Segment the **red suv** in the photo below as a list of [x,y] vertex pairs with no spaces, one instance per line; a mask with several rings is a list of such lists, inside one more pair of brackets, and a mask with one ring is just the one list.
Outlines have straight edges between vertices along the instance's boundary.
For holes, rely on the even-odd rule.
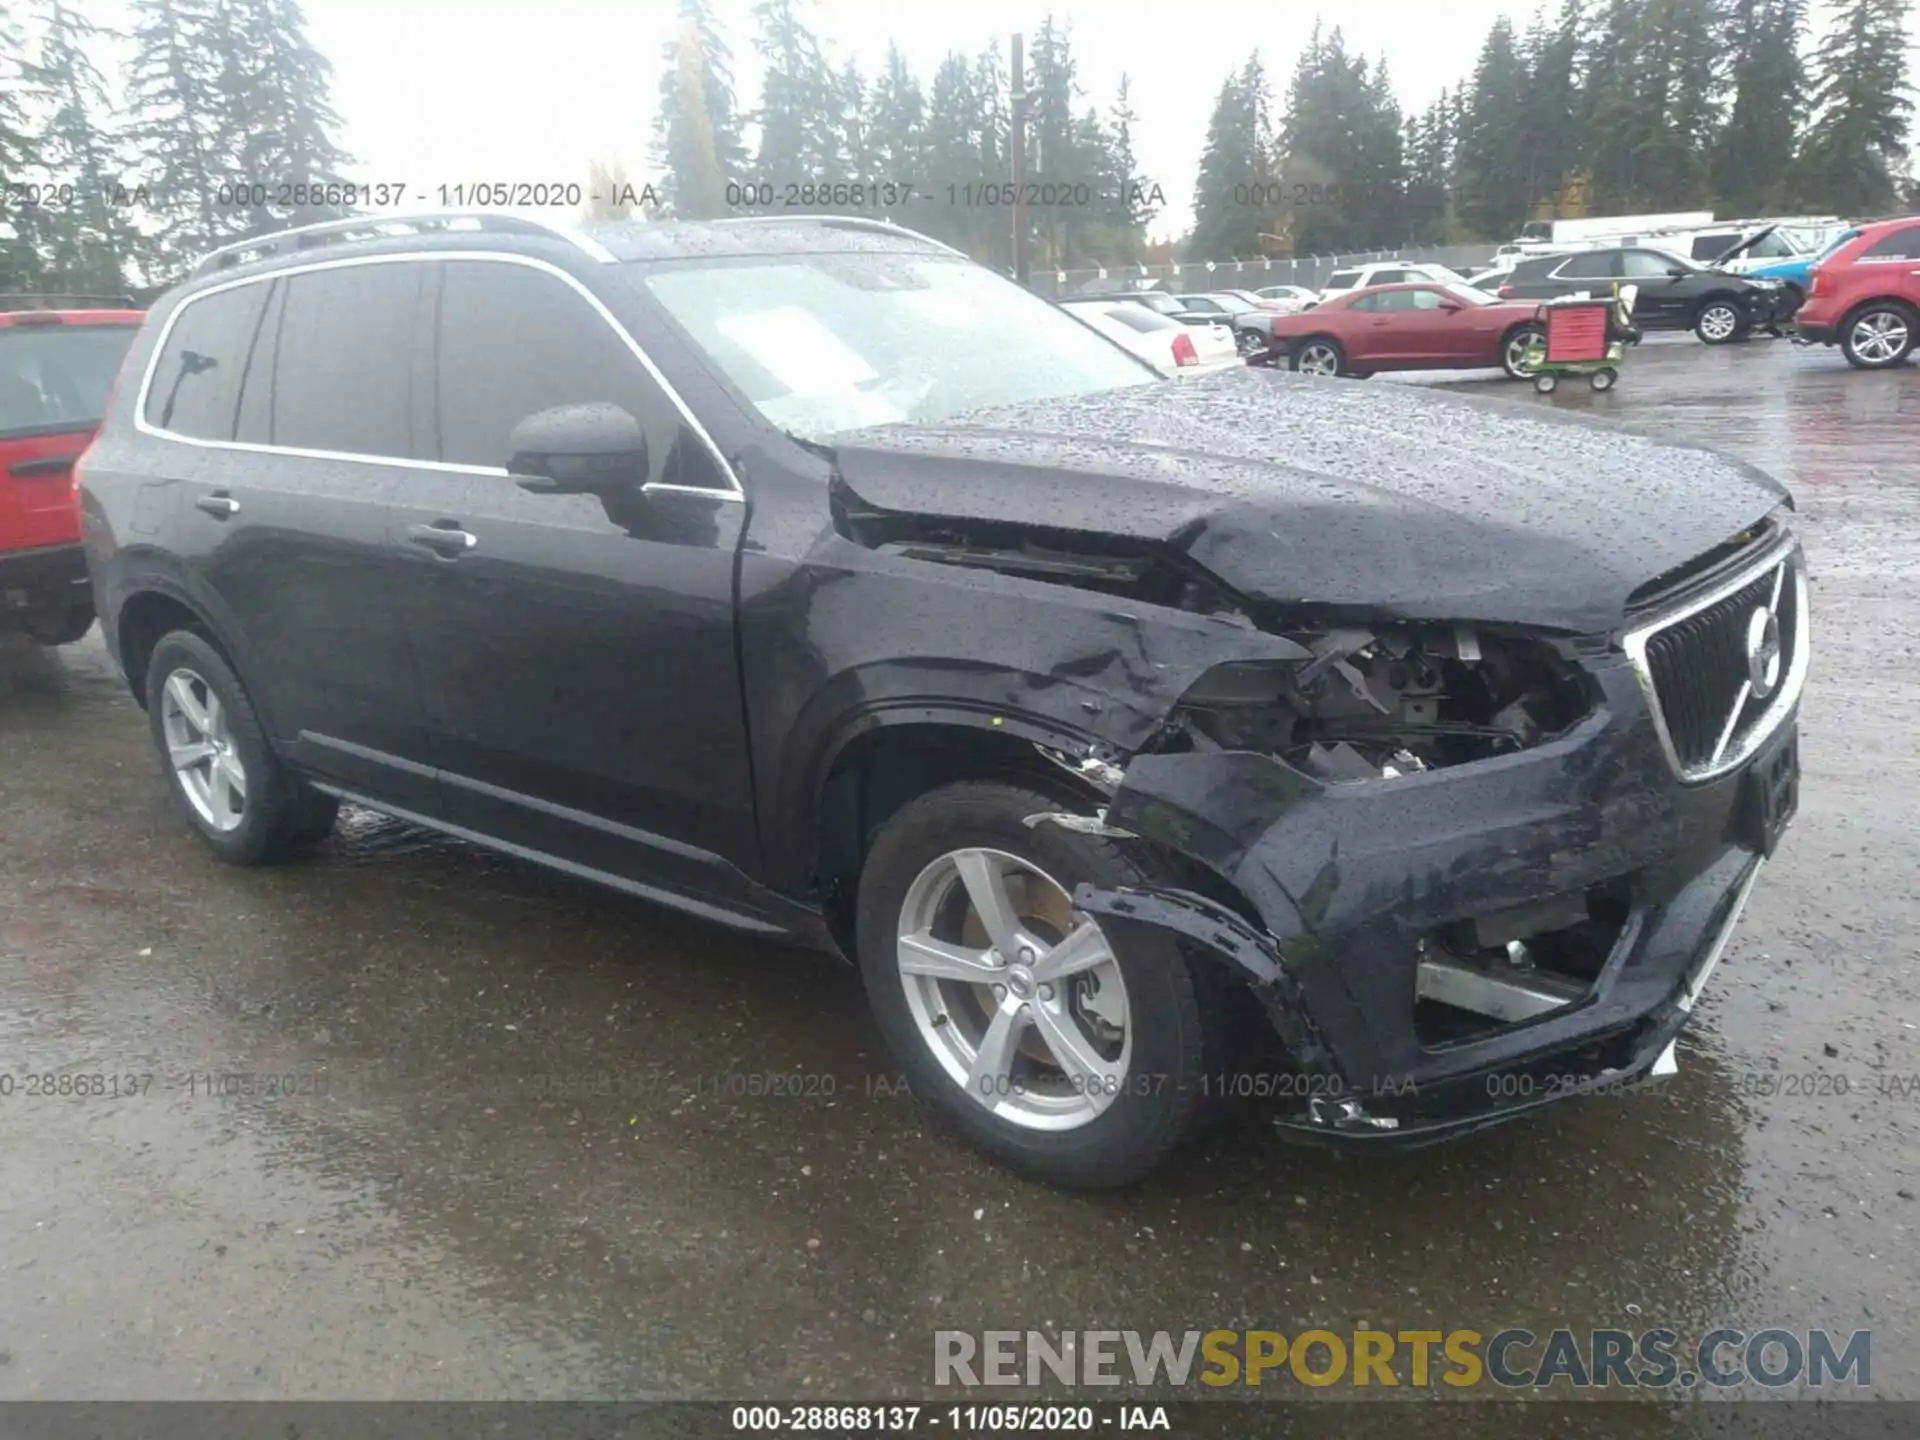
[[84,637],[94,619],[74,492],[73,467],[98,425],[120,364],[144,316],[128,300],[78,296],[0,296],[0,629],[21,628],[44,645],[66,644]]
[[1793,318],[1800,339],[1810,343],[1839,344],[1849,363],[1861,369],[1885,369],[1903,363],[1920,337],[1920,215],[1860,225],[1848,239],[1813,268],[1807,300]]

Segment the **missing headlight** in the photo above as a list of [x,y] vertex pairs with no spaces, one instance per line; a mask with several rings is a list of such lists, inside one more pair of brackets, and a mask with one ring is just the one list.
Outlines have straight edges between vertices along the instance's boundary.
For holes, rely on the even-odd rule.
[[1273,754],[1326,781],[1379,779],[1479,760],[1527,748],[1570,727],[1591,710],[1591,694],[1579,669],[1551,641],[1453,625],[1328,630],[1288,635],[1314,652],[1312,661],[1222,665],[1207,672],[1184,696],[1174,715],[1178,730],[1192,748],[1250,750]]

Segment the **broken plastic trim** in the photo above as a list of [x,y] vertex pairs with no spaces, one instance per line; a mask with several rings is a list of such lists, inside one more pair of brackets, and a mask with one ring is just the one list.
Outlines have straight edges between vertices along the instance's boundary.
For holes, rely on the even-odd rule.
[[1294,1061],[1310,1072],[1338,1073],[1333,1057],[1307,1010],[1298,982],[1286,967],[1275,941],[1224,906],[1191,891],[1120,886],[1103,890],[1083,883],[1074,893],[1075,908],[1122,929],[1131,924],[1164,932],[1192,943],[1238,970],[1267,1012]]
[[1104,806],[1089,817],[1063,812],[1044,812],[1024,817],[1023,823],[1030,829],[1044,823],[1052,823],[1065,830],[1109,838],[1138,839],[1137,833],[1110,825],[1105,820],[1106,810]]
[[1038,744],[1034,747],[1047,760],[1110,796],[1117,792],[1125,777],[1124,768],[1101,756],[1097,747],[1090,747],[1085,755],[1076,759],[1055,748]]

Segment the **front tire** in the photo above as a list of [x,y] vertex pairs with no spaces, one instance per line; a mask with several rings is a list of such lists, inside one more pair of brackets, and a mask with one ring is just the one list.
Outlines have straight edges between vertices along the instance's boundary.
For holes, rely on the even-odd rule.
[[1523,325],[1510,332],[1501,342],[1500,366],[1510,379],[1519,380],[1531,378],[1544,353],[1545,335],[1543,328],[1537,325]]
[[1336,377],[1346,373],[1347,363],[1344,352],[1338,342],[1324,336],[1315,336],[1294,347],[1289,360],[1290,367],[1294,372],[1303,374]]
[[1879,300],[1870,302],[1846,317],[1840,328],[1840,346],[1851,366],[1863,369],[1886,369],[1902,364],[1913,350],[1916,339],[1916,316],[1910,308],[1897,301]]
[[272,750],[250,700],[226,659],[203,635],[181,629],[161,637],[147,665],[147,706],[151,736],[176,800],[204,842],[220,860],[239,865],[260,865],[284,860],[332,830],[339,802],[314,790],[289,771]]
[[1044,793],[999,781],[966,781],[942,787],[910,802],[887,821],[868,851],[858,895],[858,952],[865,986],[877,1020],[910,1085],[985,1152],[1030,1177],[1071,1188],[1106,1189],[1134,1184],[1169,1158],[1194,1132],[1201,1114],[1205,1067],[1219,1042],[1194,973],[1171,938],[1133,934],[1121,945],[1070,903],[1073,887],[1167,883],[1148,861],[1107,838],[1022,822],[1059,806]]
[[1737,305],[1728,300],[1713,300],[1702,306],[1695,319],[1694,328],[1696,335],[1704,344],[1715,345],[1731,343],[1743,337],[1747,328],[1746,318]]

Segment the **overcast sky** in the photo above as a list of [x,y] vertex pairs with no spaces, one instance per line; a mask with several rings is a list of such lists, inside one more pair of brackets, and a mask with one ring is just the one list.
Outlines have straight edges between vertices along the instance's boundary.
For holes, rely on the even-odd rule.
[[[417,188],[464,181],[582,180],[589,158],[620,158],[636,180],[654,172],[646,156],[663,49],[675,26],[673,0],[497,0],[482,6],[443,0],[305,0],[313,37],[336,65],[334,97],[364,178],[405,179]],[[1183,229],[1190,217],[1191,187],[1211,106],[1220,84],[1257,46],[1275,79],[1276,102],[1316,19],[1316,6],[1299,0],[1210,0],[1197,34],[1176,25],[1195,11],[1080,0],[1052,6],[1057,21],[1069,25],[1086,99],[1106,110],[1125,71],[1139,121],[1133,141],[1143,177],[1161,183],[1171,208],[1156,231]],[[897,42],[924,86],[948,50],[973,54],[1021,29],[1030,36],[1049,9],[1033,0],[970,0],[960,5],[910,0],[812,0],[811,17],[837,64],[851,54],[868,77],[878,70],[890,41]],[[1491,21],[1505,13],[1522,25],[1535,8],[1522,0],[1341,0],[1324,8],[1342,27],[1350,48],[1385,57],[1403,106],[1419,107],[1469,72]],[[731,46],[739,103],[750,110],[759,95],[760,63],[752,48],[749,0],[715,0]]]
[[[584,182],[590,160],[621,160],[635,181],[654,177],[648,150],[664,45],[676,26],[671,0],[305,0],[311,35],[335,67],[333,98],[358,179],[405,182],[417,200],[433,200],[438,186],[484,182]],[[1537,8],[1531,0],[1383,0],[1211,0],[1204,6],[1060,0],[1051,13],[1070,28],[1085,99],[1106,110],[1123,71],[1131,76],[1140,178],[1161,183],[1170,208],[1154,226],[1156,236],[1175,233],[1190,222],[1191,188],[1211,107],[1221,82],[1258,47],[1274,81],[1276,108],[1293,64],[1317,19],[1337,21],[1351,50],[1385,59],[1403,108],[1415,111],[1469,75],[1488,28],[1503,13],[1522,29]],[[1049,11],[1045,0],[803,0],[836,65],[851,54],[870,78],[895,40],[924,86],[949,49],[972,55],[1022,29],[1029,36]],[[751,44],[750,0],[714,0],[733,51],[737,95],[743,110],[757,103],[761,70]],[[1920,21],[1910,21],[1910,73],[1920,78]],[[125,0],[99,0],[99,11],[121,10]],[[1818,4],[1816,27],[1830,7]]]

